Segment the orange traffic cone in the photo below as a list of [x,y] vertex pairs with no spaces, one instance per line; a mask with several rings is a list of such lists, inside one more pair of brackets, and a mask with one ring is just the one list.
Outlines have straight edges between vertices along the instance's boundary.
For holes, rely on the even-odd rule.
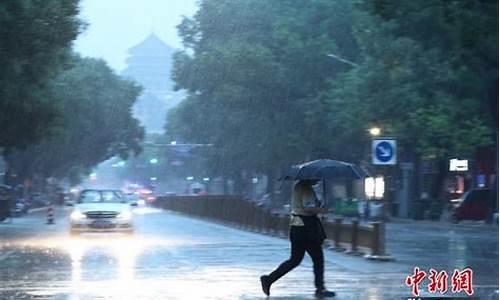
[[45,224],[54,224],[54,210],[52,202],[48,207],[47,210],[47,223]]

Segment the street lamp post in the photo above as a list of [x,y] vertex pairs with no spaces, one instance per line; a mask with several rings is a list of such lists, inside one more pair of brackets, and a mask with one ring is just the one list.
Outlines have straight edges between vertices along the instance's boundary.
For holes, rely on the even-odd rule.
[[[372,160],[371,165],[373,172],[373,189],[370,194],[372,199],[378,199],[382,198],[382,206],[381,217],[384,222],[387,218],[388,214],[387,215],[388,206],[386,202],[385,195],[385,188],[383,187],[385,184],[385,178],[384,174],[378,174],[382,172],[377,166],[373,158],[374,152],[373,146],[374,140],[380,136],[382,132],[381,128],[377,126],[373,126],[367,130],[370,136],[369,155],[368,160]],[[367,211],[371,213],[371,204],[366,203],[368,207]]]
[[394,181],[391,167],[397,163],[397,140],[393,137],[380,137],[382,132],[381,128],[375,126],[367,130],[371,136],[371,141],[372,167],[375,174],[379,180],[379,185],[375,187],[379,193],[379,195],[374,197],[382,199],[382,220],[387,221],[391,214],[391,207],[392,200],[391,188]]
[[338,56],[334,54],[330,53],[331,54],[327,54],[326,56],[334,59],[338,61],[349,65],[353,67],[359,67],[359,64],[356,63],[344,58]]
[[[373,186],[371,186],[372,188],[371,194],[368,196],[371,198],[370,201],[367,200],[365,211],[368,216],[367,217],[373,213],[371,207],[372,203],[377,196],[377,189],[376,185],[375,180],[377,176],[375,167],[372,162],[371,164],[370,162],[372,159],[372,147],[373,139],[381,135],[381,128],[377,126],[372,126],[371,128],[367,129],[368,132],[370,137],[370,141],[368,145],[368,150],[367,165],[371,166],[371,168],[374,174],[372,175],[374,176],[370,182]],[[366,185],[366,180],[365,183]]]
[[167,144],[146,142],[142,145],[146,147],[166,148],[180,148],[187,147],[191,148],[206,147],[212,147],[215,145],[211,144],[187,143],[183,144],[181,144],[175,141],[171,141],[173,142]]

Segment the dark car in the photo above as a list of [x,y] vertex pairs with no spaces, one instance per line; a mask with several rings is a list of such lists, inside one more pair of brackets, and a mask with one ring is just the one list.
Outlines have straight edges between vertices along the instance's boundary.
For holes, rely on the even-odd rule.
[[483,220],[490,221],[494,212],[497,208],[496,203],[496,198],[494,194],[492,189],[473,189],[463,194],[461,198],[454,200],[454,207],[452,215],[454,222],[458,222],[462,220]]

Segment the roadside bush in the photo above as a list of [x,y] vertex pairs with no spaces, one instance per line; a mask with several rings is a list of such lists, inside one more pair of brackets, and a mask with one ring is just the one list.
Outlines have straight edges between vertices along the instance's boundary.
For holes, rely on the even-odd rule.
[[334,204],[335,202],[334,210],[336,214],[348,217],[356,217],[359,215],[358,212],[358,199],[354,198],[337,198],[334,200]]

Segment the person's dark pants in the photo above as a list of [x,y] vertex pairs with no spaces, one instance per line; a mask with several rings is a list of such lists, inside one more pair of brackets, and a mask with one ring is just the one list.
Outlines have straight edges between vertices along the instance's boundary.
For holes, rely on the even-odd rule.
[[290,229],[291,253],[291,257],[280,265],[276,270],[269,274],[269,280],[271,284],[286,274],[300,264],[304,256],[306,251],[312,259],[316,288],[321,290],[324,289],[324,260],[322,246],[321,242],[312,242],[308,240],[307,232],[305,226],[291,226]]

